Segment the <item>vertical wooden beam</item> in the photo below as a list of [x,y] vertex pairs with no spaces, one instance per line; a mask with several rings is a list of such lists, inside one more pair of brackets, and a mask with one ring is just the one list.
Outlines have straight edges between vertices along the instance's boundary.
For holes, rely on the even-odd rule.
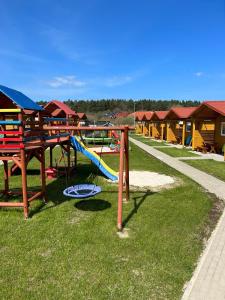
[[164,127],[162,123],[161,124],[161,140],[163,140],[164,131]]
[[119,231],[121,231],[123,226],[122,223],[122,218],[123,194],[123,180],[124,162],[124,131],[122,131],[121,134],[120,152],[119,170],[119,176],[118,193],[118,206],[117,223],[117,227]]
[[42,191],[42,195],[44,202],[48,201],[46,199],[46,184],[45,167],[45,150],[43,147],[40,152],[41,152],[41,162],[40,167],[41,179]]
[[[23,199],[24,217],[27,218],[28,218],[28,203],[27,186],[27,182],[26,165],[26,154],[24,149],[21,149],[20,152],[21,164],[22,182],[22,191]],[[21,121],[21,125],[19,127],[19,131],[23,132],[22,133],[22,137],[24,137],[24,131],[23,116],[23,112],[21,111],[18,115],[18,120]]]
[[129,201],[129,135],[128,126],[125,126],[124,135],[124,140],[125,156],[125,176],[126,192],[126,201]]
[[5,161],[3,161],[4,167],[4,192],[7,196],[8,195],[9,189],[9,180],[8,165],[8,161],[3,160]]
[[169,142],[169,131],[170,127],[169,129],[170,124],[169,121],[166,121],[166,141]]
[[184,119],[183,123],[182,134],[182,145],[185,146],[186,131],[186,122]]
[[195,137],[196,123],[194,118],[192,121],[192,148],[194,151],[195,147]]
[[21,164],[22,182],[22,190],[23,198],[24,216],[26,218],[28,218],[28,204],[27,187],[27,180],[26,167],[26,163],[25,150],[23,149],[22,148],[20,152],[21,158]]

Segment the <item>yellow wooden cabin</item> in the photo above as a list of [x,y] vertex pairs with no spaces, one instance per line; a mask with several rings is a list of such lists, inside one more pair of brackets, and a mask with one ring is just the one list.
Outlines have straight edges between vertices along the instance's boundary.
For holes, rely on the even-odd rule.
[[184,146],[185,144],[190,145],[192,138],[191,136],[192,130],[191,114],[198,108],[196,107],[175,107],[170,109],[165,118],[166,122],[167,132],[167,138],[166,140],[171,143],[176,143],[181,144]]
[[151,122],[150,127],[151,127],[150,131],[151,133],[151,137],[155,138],[156,139],[166,140],[167,134],[167,130],[165,118],[168,113],[168,111],[155,111],[152,116],[151,118]]
[[136,134],[148,135],[148,128],[146,122],[147,120],[145,114],[147,112],[143,111],[138,111],[136,112],[135,113],[135,130]]
[[200,150],[213,152],[220,153],[224,153],[225,147],[225,101],[204,101],[199,107],[196,111],[192,113],[193,126],[192,133],[193,137],[192,148],[195,150]]

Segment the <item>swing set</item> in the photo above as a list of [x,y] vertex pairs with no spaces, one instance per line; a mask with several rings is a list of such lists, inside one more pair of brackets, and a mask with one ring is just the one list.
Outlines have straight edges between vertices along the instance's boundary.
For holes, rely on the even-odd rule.
[[[120,138],[119,161],[118,189],[118,199],[117,222],[117,227],[121,232],[123,225],[122,221],[123,199],[123,194],[125,194],[125,201],[129,201],[129,145],[128,136],[129,130],[134,129],[128,126],[116,127],[111,127],[106,129],[106,127],[97,127],[93,128],[89,127],[85,127],[63,126],[47,126],[44,130],[52,131],[65,130],[72,135],[76,134],[81,136],[81,131],[108,130],[120,131]],[[102,191],[101,187],[97,185],[84,183],[85,184],[79,184],[68,187],[63,191],[63,194],[68,197],[80,199],[81,198],[87,198],[92,197],[96,195]]]

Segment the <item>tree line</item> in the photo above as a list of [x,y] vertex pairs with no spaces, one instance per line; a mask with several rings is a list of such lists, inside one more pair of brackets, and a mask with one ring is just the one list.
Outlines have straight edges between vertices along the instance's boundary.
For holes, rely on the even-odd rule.
[[[109,112],[115,112],[113,113],[124,111],[128,112],[139,111],[149,111],[164,110],[168,110],[172,107],[177,106],[187,107],[188,106],[198,106],[201,102],[194,100],[173,100],[175,99],[167,100],[160,100],[142,99],[138,100],[128,99],[130,100],[122,99],[114,99],[84,100],[68,100],[63,102],[70,107],[75,111],[80,112],[98,114],[103,114]],[[46,101],[41,101],[37,103],[44,106],[47,102]]]

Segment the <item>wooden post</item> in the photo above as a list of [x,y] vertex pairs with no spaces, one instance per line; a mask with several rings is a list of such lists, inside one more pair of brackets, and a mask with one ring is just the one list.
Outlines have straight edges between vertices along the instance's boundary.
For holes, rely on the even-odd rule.
[[5,161],[3,161],[4,167],[4,192],[7,196],[8,195],[9,189],[9,180],[8,165],[8,161],[3,160]]
[[162,123],[161,124],[161,140],[163,140],[164,131],[164,127]]
[[193,119],[192,122],[192,149],[195,150],[195,134],[196,126],[195,119]]
[[182,134],[182,145],[185,146],[185,141],[186,135],[185,137],[186,131],[186,122],[184,119],[183,123]]
[[128,126],[125,126],[124,135],[124,140],[125,156],[125,177],[126,193],[126,201],[129,201],[129,135]]
[[45,151],[43,147],[41,150],[41,161],[40,170],[41,176],[42,192],[42,197],[44,202],[48,201],[46,199],[46,184],[45,167]]
[[[27,186],[27,182],[26,165],[26,154],[24,149],[21,149],[20,152],[21,164],[22,182],[22,190],[23,200],[24,216],[27,220],[28,216],[28,203]],[[19,127],[19,131],[23,132],[22,133],[22,138],[24,135],[24,129],[23,118],[23,114],[21,111],[18,115],[18,120],[21,121],[21,125]]]
[[117,223],[117,227],[120,232],[122,229],[122,215],[123,189],[123,179],[124,161],[124,131],[122,131],[121,134],[120,152],[119,170],[119,176],[118,193],[118,208]]
[[169,142],[169,128],[170,124],[169,126],[169,121],[166,121],[166,141]]
[[24,216],[27,220],[28,216],[28,204],[27,187],[27,180],[26,167],[26,163],[25,150],[23,149],[22,148],[20,152],[21,156],[21,162],[22,168],[21,166],[22,180],[22,186],[23,202],[24,212]]

